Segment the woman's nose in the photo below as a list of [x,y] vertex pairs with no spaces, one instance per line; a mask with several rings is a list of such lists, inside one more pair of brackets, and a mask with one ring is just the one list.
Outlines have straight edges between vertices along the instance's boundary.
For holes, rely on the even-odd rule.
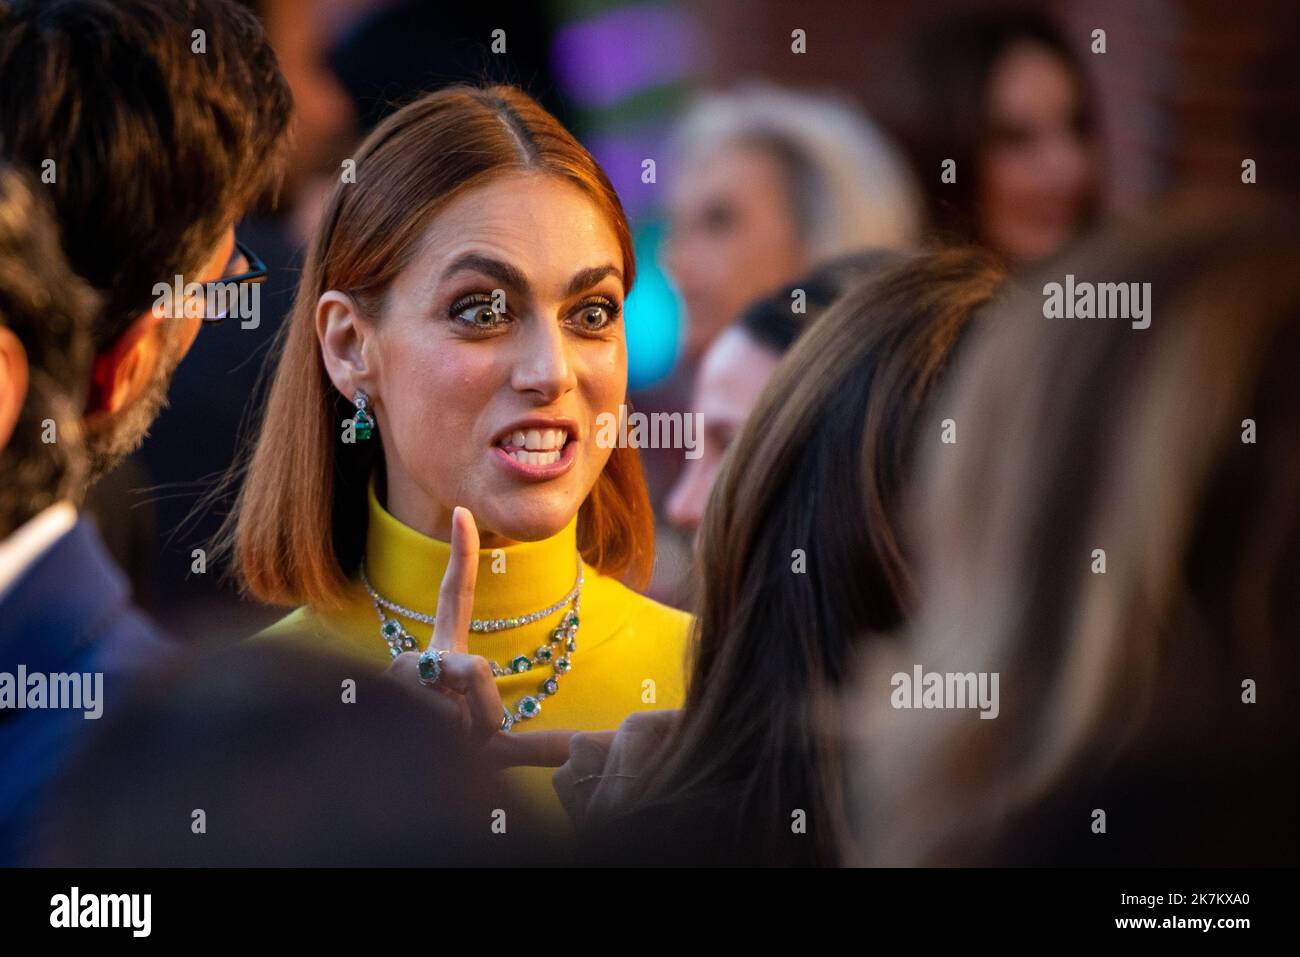
[[539,317],[532,323],[528,335],[519,338],[520,349],[514,365],[512,384],[516,391],[536,393],[543,401],[552,401],[575,387],[576,381],[569,345],[559,324],[552,319]]
[[688,460],[671,491],[665,506],[665,514],[671,524],[685,531],[692,532],[697,528],[701,520],[710,489],[705,470],[702,466],[702,460]]

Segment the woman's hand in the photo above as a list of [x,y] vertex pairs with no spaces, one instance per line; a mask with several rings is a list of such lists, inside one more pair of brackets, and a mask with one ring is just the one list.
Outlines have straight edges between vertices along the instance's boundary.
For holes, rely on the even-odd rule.
[[468,639],[477,576],[479,536],[471,511],[458,506],[453,510],[450,559],[440,587],[434,632],[428,649],[443,652],[440,678],[431,686],[419,685],[418,653],[407,652],[395,657],[386,674],[409,686],[414,685],[428,691],[430,703],[472,739],[498,768],[520,765],[555,767],[567,761],[572,731],[505,733],[500,731],[504,710],[488,660],[468,652]]
[[681,713],[676,710],[633,712],[622,723],[617,732],[585,732],[571,735],[570,756],[553,775],[553,786],[576,830],[580,831],[597,821],[614,817],[627,808],[642,790],[647,769],[662,760],[662,749],[676,727]]

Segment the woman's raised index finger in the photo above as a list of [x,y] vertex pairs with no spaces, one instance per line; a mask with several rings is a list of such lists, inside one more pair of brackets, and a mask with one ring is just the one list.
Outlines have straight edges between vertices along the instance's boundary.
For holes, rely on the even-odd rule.
[[434,631],[430,648],[468,654],[468,634],[472,613],[478,565],[479,537],[474,517],[467,508],[458,506],[453,510],[451,526],[450,559],[440,587]]

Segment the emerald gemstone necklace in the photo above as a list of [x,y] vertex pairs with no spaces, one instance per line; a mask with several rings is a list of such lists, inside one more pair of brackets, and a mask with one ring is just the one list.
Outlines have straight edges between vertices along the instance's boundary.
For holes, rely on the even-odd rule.
[[[552,672],[533,694],[523,696],[512,711],[503,705],[502,731],[509,731],[516,722],[534,717],[540,712],[542,700],[558,693],[559,678],[571,671],[579,623],[580,593],[583,582],[582,561],[580,553],[577,560],[577,578],[573,589],[560,600],[545,608],[522,616],[491,619],[471,619],[470,632],[492,632],[523,626],[547,617],[570,605],[571,609],[551,631],[548,641],[531,655],[521,654],[513,657],[504,668],[495,661],[489,662],[493,675],[497,678],[530,671],[535,667],[550,665]],[[370,583],[363,560],[360,567],[361,582],[371,599],[380,622],[380,634],[394,658],[403,651],[416,651],[419,645],[395,615],[436,627],[436,617],[412,610],[383,597]]]

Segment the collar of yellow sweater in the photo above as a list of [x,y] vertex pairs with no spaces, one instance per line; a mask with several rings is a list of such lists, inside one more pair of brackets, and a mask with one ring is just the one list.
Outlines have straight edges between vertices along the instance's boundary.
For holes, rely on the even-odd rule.
[[[521,617],[555,604],[573,589],[578,575],[577,516],[564,529],[547,539],[480,551],[472,616],[477,619]],[[371,482],[366,553],[367,574],[374,589],[387,600],[426,615],[436,615],[437,596],[450,558],[450,545],[416,531],[395,518],[380,503]],[[493,632],[469,632],[469,652],[505,664],[515,656],[534,653],[560,619],[560,610],[535,623]],[[432,627],[399,615],[394,615],[412,635],[424,641],[431,637]],[[380,641],[376,614],[375,641]]]

